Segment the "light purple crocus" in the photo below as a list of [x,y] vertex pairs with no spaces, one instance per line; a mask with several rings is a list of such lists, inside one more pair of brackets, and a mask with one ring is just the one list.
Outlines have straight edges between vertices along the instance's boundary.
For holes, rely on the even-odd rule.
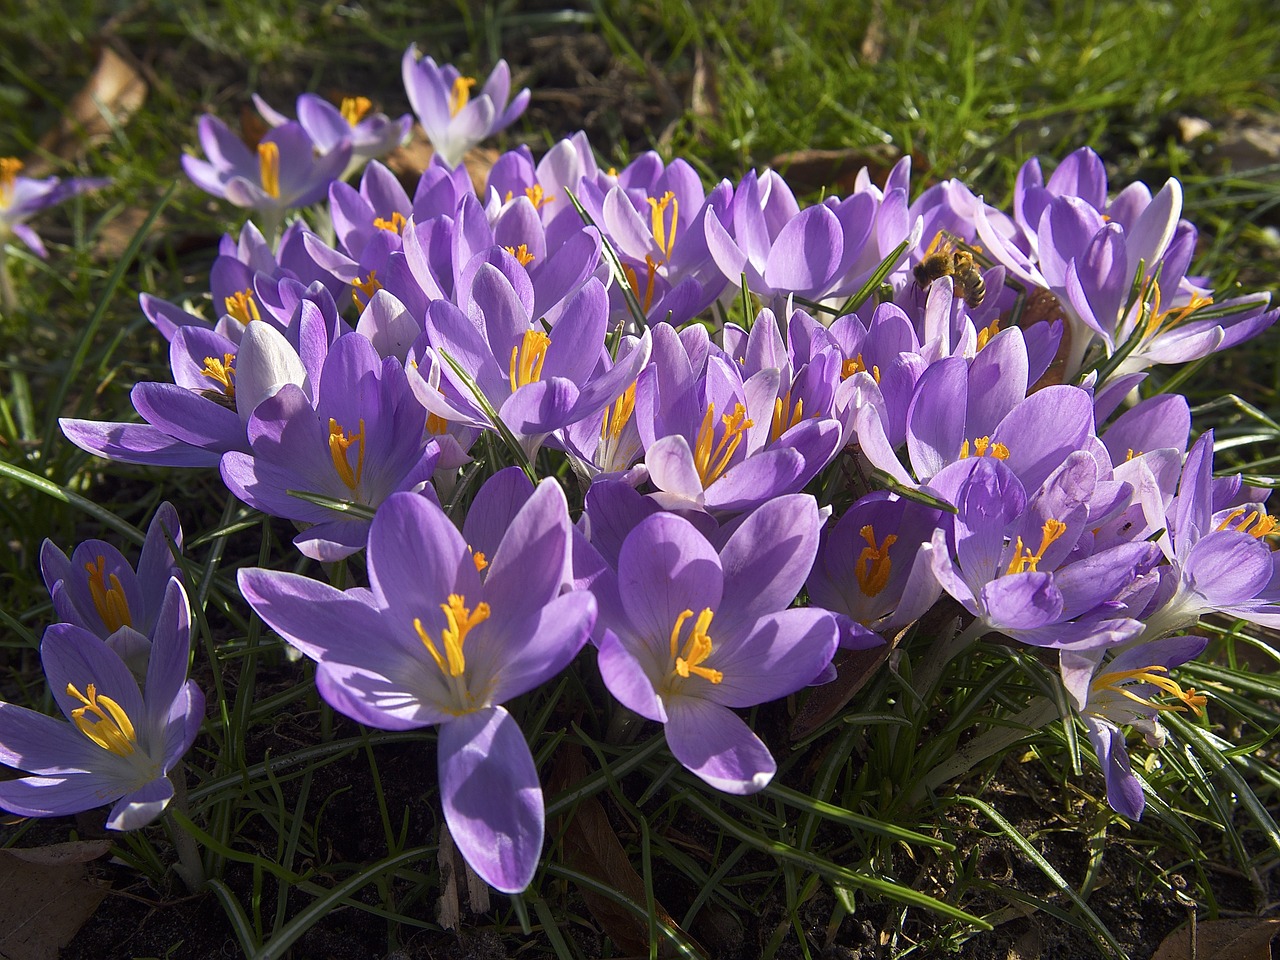
[[170,579],[159,610],[143,689],[122,659],[103,640],[73,623],[54,624],[45,631],[40,654],[53,697],[70,724],[10,703],[0,703],[0,761],[31,775],[0,783],[0,808],[21,816],[43,817],[75,814],[114,801],[106,826],[113,830],[136,830],[158,817],[175,794],[168,775],[193,743],[204,715],[204,697],[194,681],[187,680],[190,616],[185,592],[177,579]]
[[426,433],[426,412],[414,399],[400,362],[393,357],[381,359],[370,340],[354,332],[336,340],[325,361],[314,406],[302,388],[290,383],[256,406],[247,423],[250,452],[230,451],[221,458],[221,477],[235,496],[258,510],[311,525],[293,541],[305,555],[328,563],[343,558],[364,547],[369,520],[297,497],[294,490],[375,508],[395,491],[424,489],[435,465],[439,450]]
[[171,540],[180,554],[184,538],[176,510],[166,501],[157,510],[147,531],[136,571],[118,549],[102,540],[92,539],[78,544],[69,557],[50,540],[43,541],[40,554],[41,571],[60,621],[83,628],[106,642],[140,677],[145,675],[152,635],[156,629],[170,579],[182,576],[170,544]]
[[[1125,743],[1124,727],[1132,726],[1141,732],[1150,748],[1162,746],[1166,734],[1157,717],[1163,712],[1189,710],[1200,716],[1207,699],[1192,688],[1185,689],[1168,675],[1171,669],[1197,657],[1207,645],[1206,639],[1193,636],[1178,636],[1138,644],[1104,661],[1102,650],[1060,653],[1063,682],[1087,731],[1105,776],[1109,806],[1124,816],[1137,821],[1146,805],[1141,785],[1133,772]],[[1171,700],[1156,700],[1167,695]]]
[[618,555],[616,603],[601,607],[603,634],[599,652],[600,671],[609,690],[622,704],[644,717],[664,724],[666,741],[677,761],[710,785],[730,793],[747,794],[764,789],[777,769],[768,748],[733,711],[783,697],[809,684],[826,669],[837,646],[837,626],[828,612],[813,608],[789,609],[814,561],[820,523],[816,502],[810,496],[794,495],[773,499],[746,518],[718,553],[688,520],[662,512],[642,520],[627,536]]
[[402,59],[402,76],[410,104],[436,151],[448,166],[456,167],[470,148],[514,122],[526,110],[531,94],[524,88],[509,102],[511,80],[510,69],[505,60],[499,60],[477,95],[471,95],[476,79],[462,76],[453,65],[438,66],[430,56],[419,59],[416,45],[410,45]]
[[187,154],[182,157],[183,169],[198,187],[237,206],[254,209],[262,216],[264,233],[274,234],[286,210],[311,204],[323,199],[331,182],[340,177],[350,158],[351,142],[339,144],[327,154],[317,155],[316,145],[300,123],[290,122],[270,130],[253,151],[217,117],[206,115],[199,120],[198,131],[200,143],[208,161]]
[[436,754],[445,819],[461,853],[484,880],[503,892],[523,891],[534,874],[543,841],[544,811],[537,770],[521,730],[502,703],[542,684],[563,670],[586,642],[596,616],[595,598],[585,590],[560,594],[570,545],[570,525],[564,493],[553,479],[542,482],[513,519],[492,555],[479,559],[440,507],[420,496],[403,493],[388,498],[373,520],[368,549],[369,589],[340,590],[301,576],[258,569],[240,571],[240,589],[259,616],[317,664],[316,681],[321,695],[338,711],[371,726],[399,731],[439,724]]
[[11,235],[16,237],[41,258],[47,257],[47,251],[37,233],[24,222],[37,213],[85,192],[107,186],[111,181],[107,178],[75,178],[61,179],[57,177],[38,179],[18,175],[24,164],[15,157],[0,157],[0,249]]
[[[382,112],[372,112],[372,102],[366,97],[344,97],[338,106],[315,94],[303,93],[297,100],[297,120],[311,138],[320,154],[326,154],[348,142],[351,148],[350,160],[340,179],[348,177],[370,160],[383,157],[401,145],[409,136],[413,119],[408,113],[394,120]],[[275,110],[255,93],[253,101],[260,114],[274,128],[290,122],[288,117]]]

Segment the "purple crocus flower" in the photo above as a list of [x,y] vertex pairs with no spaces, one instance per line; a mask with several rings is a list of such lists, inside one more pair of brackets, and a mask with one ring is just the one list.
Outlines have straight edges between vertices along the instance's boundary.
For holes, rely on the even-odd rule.
[[448,166],[456,167],[469,149],[488,137],[506,128],[524,112],[532,94],[524,88],[508,103],[511,81],[510,69],[505,60],[499,60],[477,95],[471,96],[476,79],[462,76],[453,65],[438,66],[430,56],[419,59],[416,45],[410,45],[402,59],[403,80],[411,106],[436,151]]
[[147,825],[162,812],[175,793],[168,775],[195,740],[204,714],[204,696],[194,682],[187,680],[190,616],[185,592],[176,578],[170,580],[158,612],[143,690],[125,662],[100,638],[72,623],[54,624],[45,631],[41,646],[42,663],[54,698],[70,724],[10,703],[0,703],[0,761],[32,775],[0,783],[0,808],[21,816],[63,816],[116,801],[105,825],[111,830],[133,830]]
[[0,249],[11,235],[15,236],[41,258],[47,257],[47,252],[38,234],[24,223],[36,213],[83,193],[103,187],[112,182],[107,178],[70,178],[65,180],[55,177],[36,179],[18,175],[24,164],[15,157],[0,157]]
[[182,159],[184,170],[198,187],[237,206],[255,209],[267,220],[266,232],[272,235],[287,209],[309,205],[323,199],[331,182],[340,177],[351,156],[351,142],[341,143],[325,154],[317,156],[316,145],[301,124],[290,122],[275,128],[266,134],[253,152],[217,117],[206,115],[200,119],[198,130],[201,146],[208,160],[185,154]]
[[375,508],[395,491],[423,489],[432,474],[439,451],[426,432],[427,413],[414,399],[400,362],[394,358],[381,359],[370,340],[354,332],[337,339],[325,361],[314,406],[302,388],[290,383],[256,406],[247,424],[250,453],[229,450],[220,461],[223,479],[233,494],[261,511],[312,525],[293,541],[305,555],[326,562],[342,559],[364,546],[370,521],[293,496],[291,491],[302,491]]
[[809,496],[795,495],[773,499],[746,518],[719,552],[687,521],[672,514],[656,514],[640,522],[627,536],[618,555],[617,603],[600,609],[604,630],[599,652],[600,672],[611,693],[632,711],[664,725],[667,743],[678,761],[710,785],[730,793],[750,794],[766,787],[777,768],[771,753],[734,711],[788,695],[810,683],[826,669],[836,649],[837,627],[828,612],[814,608],[789,609],[814,560],[820,523],[816,502]]
[[[344,97],[338,107],[316,94],[304,93],[297,100],[297,120],[310,137],[321,154],[326,154],[346,143],[351,147],[350,160],[340,179],[345,179],[370,160],[383,157],[399,146],[409,137],[413,119],[408,113],[395,120],[380,112],[371,112],[373,102],[364,96]],[[256,93],[252,99],[260,114],[274,128],[290,122],[288,117],[273,109]]]
[[170,578],[181,578],[180,569],[168,542],[172,540],[180,553],[184,536],[173,505],[162,502],[149,525],[136,571],[120,551],[110,544],[97,539],[81,542],[69,557],[47,538],[41,546],[40,559],[42,574],[60,621],[84,628],[106,642],[139,676],[144,676],[152,635],[156,629]]
[[[1204,638],[1180,635],[1138,644],[1104,661],[1102,651],[1064,651],[1060,654],[1063,682],[1092,742],[1106,781],[1108,803],[1114,810],[1135,821],[1141,817],[1145,804],[1142,788],[1133,772],[1125,743],[1124,727],[1132,726],[1142,732],[1148,745],[1155,748],[1163,744],[1166,732],[1157,719],[1161,713],[1170,711],[1202,713],[1207,698],[1192,688],[1185,689],[1168,675],[1171,669],[1197,657],[1208,644]],[[1155,700],[1161,696],[1171,697],[1172,702]]]
[[402,730],[439,724],[437,762],[445,819],[461,853],[484,880],[503,892],[523,891],[535,872],[544,832],[543,798],[533,758],[516,722],[500,704],[549,680],[569,663],[585,643],[595,620],[596,600],[586,591],[561,592],[570,543],[570,525],[564,493],[553,479],[542,482],[513,519],[493,553],[480,561],[442,509],[424,497],[403,493],[388,498],[373,520],[368,549],[369,588],[344,592],[305,577],[259,569],[241,570],[239,588],[260,617],[317,664],[316,681],[321,695],[338,711],[378,729]]

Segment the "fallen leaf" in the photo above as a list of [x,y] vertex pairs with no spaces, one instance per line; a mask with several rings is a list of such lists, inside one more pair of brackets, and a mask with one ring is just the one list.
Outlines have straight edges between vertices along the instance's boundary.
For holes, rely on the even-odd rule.
[[[623,894],[635,903],[644,904],[646,899],[643,880],[633,867],[600,802],[594,797],[588,797],[578,802],[572,813],[560,820],[560,831],[564,860],[568,866]],[[620,953],[627,955],[649,955],[649,922],[613,899],[583,887],[579,889],[592,915]],[[581,749],[561,748],[548,788],[552,792],[569,788],[587,777],[588,771]],[[678,924],[659,903],[655,903],[655,912],[667,926],[678,928]],[[659,945],[659,956],[674,956],[670,941],[663,940]]]
[[148,94],[148,85],[137,68],[109,46],[103,46],[93,72],[83,87],[73,96],[58,124],[40,140],[38,154],[29,161],[24,172],[30,176],[43,176],[53,170],[53,165],[45,157],[53,155],[69,160],[75,158],[85,147],[108,137],[114,129],[124,125],[142,106]]
[[[416,186],[417,180],[428,168],[435,151],[421,126],[414,123],[408,142],[396,148],[382,161],[402,182]],[[483,192],[486,188],[490,171],[500,155],[496,149],[476,147],[465,153],[462,161],[470,176],[474,190],[483,197]],[[412,187],[408,190],[412,196]]]
[[884,49],[884,31],[885,21],[882,3],[878,0],[874,1],[871,8],[868,24],[859,49],[861,59],[863,66],[873,66],[879,63],[883,55]]
[[0,955],[7,960],[56,960],[59,950],[68,944],[109,892],[109,886],[87,879],[85,863],[104,855],[110,847],[110,841],[83,841],[56,844],[45,847],[0,850]]
[[1242,918],[1195,922],[1182,926],[1166,937],[1151,960],[1271,960],[1271,944],[1280,932],[1280,918]]

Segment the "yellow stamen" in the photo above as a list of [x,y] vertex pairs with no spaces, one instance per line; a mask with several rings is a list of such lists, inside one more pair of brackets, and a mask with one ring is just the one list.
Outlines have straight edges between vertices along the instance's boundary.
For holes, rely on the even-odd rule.
[[725,429],[717,445],[713,448],[715,428],[715,403],[709,403],[700,426],[693,453],[695,466],[705,489],[715,482],[725,471],[733,454],[739,446],[744,432],[754,426],[754,421],[746,418],[745,406],[740,402],[735,404],[734,412],[721,418]]
[[[665,260],[669,260],[675,243],[678,214],[678,201],[673,192],[667,191],[660,199],[648,198],[647,202],[651,207],[651,226],[654,239]],[[669,205],[671,209],[671,222],[668,230],[665,215]]]
[[1145,324],[1144,339],[1171,330],[1199,310],[1214,303],[1212,297],[1202,296],[1193,294],[1189,302],[1181,307],[1172,307],[1167,310],[1161,311],[1161,289],[1159,283],[1153,280],[1149,290],[1151,299],[1148,316]]
[[[1272,533],[1277,524],[1277,518],[1268,514],[1264,514],[1257,510],[1248,510],[1244,507],[1240,507],[1231,511],[1228,515],[1217,527],[1216,531],[1231,529],[1248,534],[1258,539],[1262,538]],[[1232,526],[1233,522],[1242,517],[1244,518],[1239,523]]]
[[[539,183],[524,189],[525,196],[531,201],[535,208],[539,210],[545,205],[555,201],[556,197],[545,195],[543,188]],[[509,192],[507,199],[510,199],[511,195]]]
[[[976,438],[973,442],[973,456],[979,457],[988,456],[1001,460],[1007,460],[1010,455],[1008,448],[1002,443],[998,442],[992,443],[989,436]],[[959,459],[966,459],[970,457],[970,441],[964,440],[960,451]]]
[[372,107],[372,101],[368,98],[361,96],[355,97],[344,97],[341,102],[340,111],[343,118],[353,127],[359,123]]
[[[360,419],[358,433],[348,435],[335,419],[330,418],[328,443],[333,465],[341,480],[350,490],[355,491],[361,480],[365,453],[365,427],[363,418]],[[353,443],[357,445],[356,465],[353,470],[348,458],[348,449]]]
[[421,641],[442,673],[449,677],[459,677],[465,672],[465,660],[463,648],[466,637],[475,626],[489,618],[490,606],[482,601],[473,611],[465,605],[465,599],[462,595],[450,594],[446,603],[440,605],[445,615],[447,624],[441,635],[441,643],[444,648],[443,656],[426,632],[419,617],[414,619],[414,627]]
[[476,79],[468,77],[459,76],[454,80],[449,100],[451,117],[456,116],[469,102],[472,87],[476,84]]
[[511,388],[513,393],[520,387],[540,380],[547,349],[551,342],[550,338],[540,330],[530,329],[524,333],[521,343],[512,348],[509,366]]
[[797,400],[793,409],[791,405],[791,392],[789,389],[784,397],[780,397],[775,400],[770,436],[770,442],[776,441],[788,430],[798,424],[803,418],[803,397]]
[[14,157],[0,157],[0,205],[8,205],[12,197],[17,175],[24,166],[22,161]]
[[855,564],[855,576],[864,595],[875,598],[886,586],[891,572],[891,560],[889,556],[889,549],[899,538],[894,534],[886,535],[882,543],[877,544],[873,526],[869,524],[861,528],[860,533],[869,546],[863,548]]
[[[841,379],[845,380],[857,373],[862,372],[869,372],[861,353],[859,353],[855,358],[844,360],[841,367]],[[876,383],[880,383],[880,372],[878,366],[873,366],[870,371]]]
[[202,376],[210,378],[221,386],[224,393],[227,397],[235,397],[234,379],[235,375],[234,365],[235,353],[225,353],[222,359],[211,357],[204,357],[204,368],[201,372]]
[[429,413],[427,418],[426,427],[428,433],[435,436],[440,436],[447,432],[448,421],[445,419],[433,413]]
[[486,569],[489,564],[486,555],[482,552],[472,551],[472,560],[477,572],[481,572]]
[[71,717],[77,728],[94,743],[106,750],[121,757],[127,757],[135,752],[137,742],[136,731],[124,709],[113,698],[97,694],[95,683],[87,684],[87,696],[79,692],[73,684],[68,683],[65,693],[81,702],[84,706],[72,710]]
[[601,441],[611,440],[616,444],[623,430],[634,412],[636,383],[632,383],[613,403],[611,407],[606,406],[601,429]]
[[273,199],[278,199],[280,195],[279,178],[280,159],[278,146],[272,142],[261,142],[257,148],[259,157],[261,185],[265,193]]
[[105,556],[98,555],[95,563],[85,563],[85,569],[88,573],[88,585],[94,605],[107,630],[112,633],[124,626],[132,626],[132,619],[126,595],[118,578],[115,573],[109,574],[110,588],[106,585]]
[[[376,270],[371,270],[366,278],[362,280],[357,277],[353,282],[352,299],[356,308],[362,310],[377,291],[383,289],[382,284],[376,278]],[[359,296],[362,292],[365,297],[365,303],[361,303]]]
[[[1198,717],[1203,715],[1203,709],[1207,702],[1207,696],[1196,692],[1194,688],[1182,689],[1178,683],[1167,676],[1168,667],[1161,665],[1150,665],[1128,671],[1116,671],[1101,673],[1091,681],[1091,693],[1111,691],[1149,708],[1159,711],[1184,712],[1189,709]],[[1140,696],[1127,689],[1128,685],[1144,684],[1153,685],[1180,702],[1175,704],[1161,704]]]
[[652,304],[654,293],[654,282],[658,264],[646,255],[647,275],[644,291],[642,295],[637,275],[633,268],[629,265],[623,264],[624,274],[637,300],[641,302],[642,310],[647,314]]
[[1042,539],[1038,550],[1034,553],[1024,546],[1020,535],[1015,541],[1014,554],[1005,574],[1015,574],[1025,572],[1036,572],[1046,550],[1067,531],[1066,524],[1049,517],[1042,526]]
[[526,266],[535,259],[535,255],[529,253],[526,244],[520,244],[519,247],[508,246],[503,248],[509,253],[523,266]]
[[987,326],[978,331],[977,338],[977,350],[981,351],[1000,330],[999,319],[998,317]]
[[404,215],[395,210],[389,220],[377,216],[373,221],[373,227],[388,231],[398,235],[402,233],[404,227],[407,221]]
[[224,298],[225,313],[245,326],[253,321],[262,319],[251,289],[246,289]]
[[670,635],[670,655],[673,661],[673,674],[686,680],[690,675],[699,676],[715,685],[723,681],[723,672],[699,665],[713,652],[713,644],[707,632],[714,615],[710,608],[704,608],[699,614],[682,650],[679,644],[679,635],[685,621],[693,616],[693,611],[687,608],[677,616]]

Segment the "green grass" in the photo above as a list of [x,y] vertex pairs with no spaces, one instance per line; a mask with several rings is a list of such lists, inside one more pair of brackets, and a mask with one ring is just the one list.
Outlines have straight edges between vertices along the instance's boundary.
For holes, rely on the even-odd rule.
[[[175,300],[204,295],[217,236],[240,221],[182,180],[178,156],[195,143],[195,117],[209,109],[236,124],[252,90],[283,108],[302,90],[365,92],[393,114],[405,109],[398,58],[411,41],[437,57],[480,68],[502,54],[534,89],[553,68],[530,53],[530,34],[596,35],[615,58],[616,97],[640,104],[663,122],[625,142],[592,141],[611,163],[649,147],[691,159],[709,182],[814,146],[913,159],[913,190],[955,175],[1001,205],[1027,156],[1059,157],[1084,142],[1104,153],[1115,185],[1178,175],[1187,187],[1187,214],[1202,227],[1201,269],[1251,290],[1275,285],[1277,171],[1222,171],[1213,150],[1177,138],[1176,117],[1203,116],[1219,131],[1232,110],[1276,110],[1280,26],[1263,0],[1212,0],[1190,8],[1153,2],[848,4],[822,0],[745,0],[737,5],[625,0],[527,10],[517,3],[180,3],[23,3],[0,22],[0,155],[31,156],[92,72],[96,43],[118,44],[144,65],[150,93],[142,110],[102,140],[49,160],[60,175],[113,175],[117,184],[39,219],[51,259],[10,254],[22,306],[0,320],[0,604],[3,698],[49,707],[33,651],[53,612],[38,572],[38,545],[103,536],[130,550],[160,499],[177,502],[187,530],[202,682],[214,706],[192,759],[190,809],[226,928],[247,955],[283,956],[334,910],[375,918],[388,950],[438,934],[433,735],[366,732],[334,716],[236,595],[235,569],[258,564],[308,571],[285,542],[291,531],[242,510],[212,475],[104,465],[65,443],[55,426],[58,416],[128,419],[132,383],[167,376],[165,351],[136,307],[140,290]],[[754,799],[712,796],[654,741],[612,743],[598,676],[588,667],[514,704],[546,783],[560,751],[580,750],[589,773],[547,792],[549,838],[542,871],[523,899],[496,898],[492,913],[466,918],[470,936],[490,935],[523,954],[585,958],[610,949],[581,896],[588,890],[649,923],[655,900],[673,913],[651,928],[677,954],[695,955],[710,930],[726,945],[754,923],[761,957],[817,957],[834,933],[866,918],[894,956],[962,953],[968,940],[1027,911],[1074,926],[1103,953],[1116,949],[1098,898],[1163,898],[1178,877],[1205,917],[1269,903],[1265,874],[1280,853],[1274,735],[1280,724],[1274,654],[1255,638],[1221,628],[1215,656],[1187,672],[1215,693],[1210,724],[1181,723],[1167,747],[1133,753],[1158,797],[1139,826],[1112,818],[1074,733],[1051,730],[981,761],[959,785],[931,784],[930,773],[950,755],[1060,691],[1037,658],[979,645],[956,659],[917,697],[911,686],[934,636],[909,636],[896,670],[882,670],[843,713],[793,746],[785,703],[753,712],[780,759],[778,784]],[[1280,472],[1280,337],[1274,333],[1203,368],[1184,388],[1237,466],[1262,479]],[[641,882],[639,897],[573,863],[564,840],[575,809],[599,802]],[[119,854],[172,900],[179,897],[160,828],[124,840]],[[511,135],[540,147],[579,119],[565,110],[556,129],[526,125]],[[1222,902],[1226,869],[1246,876],[1254,903]],[[698,68],[715,91],[712,110],[693,111],[688,94]],[[985,856],[996,848],[1018,866],[1006,884]],[[357,828],[371,845],[358,856],[333,840]],[[19,846],[36,834],[30,826],[5,832]],[[406,786],[413,759],[428,774]],[[625,130],[606,115],[599,129]]]

